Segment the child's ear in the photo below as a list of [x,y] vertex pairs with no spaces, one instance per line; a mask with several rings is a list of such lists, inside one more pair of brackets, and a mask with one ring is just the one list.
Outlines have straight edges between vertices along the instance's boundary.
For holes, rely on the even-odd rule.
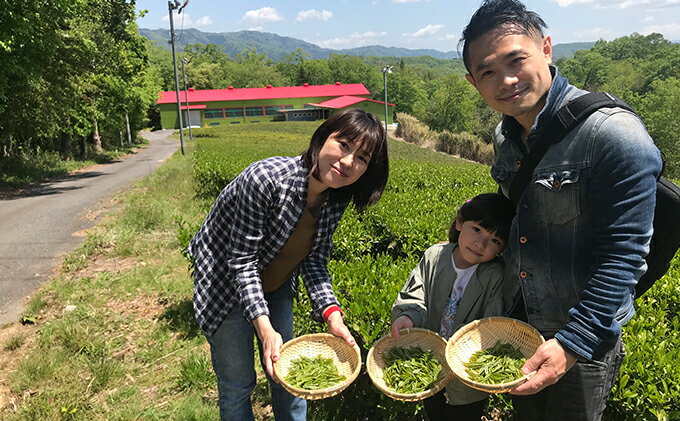
[[459,215],[456,219],[455,224],[455,229],[460,232],[462,229],[463,222],[460,216]]

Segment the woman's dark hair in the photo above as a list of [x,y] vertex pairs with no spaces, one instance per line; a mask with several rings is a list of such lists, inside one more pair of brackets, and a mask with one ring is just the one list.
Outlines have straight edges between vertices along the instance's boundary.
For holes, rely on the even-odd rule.
[[381,196],[387,182],[389,172],[387,144],[384,128],[378,117],[361,109],[351,108],[333,115],[317,128],[312,136],[309,148],[301,155],[305,166],[310,169],[312,176],[318,178],[317,160],[321,149],[329,137],[334,134],[351,142],[361,142],[371,157],[366,171],[355,183],[330,192],[330,199],[334,201],[353,201],[358,211],[362,211],[368,206],[377,202]]
[[543,38],[543,29],[548,27],[537,13],[527,10],[523,3],[516,0],[485,0],[474,14],[462,34],[459,45],[463,44],[462,55],[466,68],[470,74],[470,68],[469,45],[490,31],[502,27],[507,30],[507,34],[519,34],[528,36],[539,40]]
[[474,221],[490,232],[500,237],[507,245],[511,224],[515,214],[512,204],[507,198],[497,193],[483,193],[464,203],[459,209],[456,216],[449,229],[449,242],[457,242],[460,233],[456,228],[456,219],[462,222],[469,221]]

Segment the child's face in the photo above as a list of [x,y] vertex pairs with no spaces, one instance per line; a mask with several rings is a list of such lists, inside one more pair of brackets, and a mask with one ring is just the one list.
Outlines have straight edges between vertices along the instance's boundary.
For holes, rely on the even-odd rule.
[[454,254],[454,258],[458,267],[463,268],[471,266],[479,263],[488,262],[495,258],[505,248],[505,242],[499,237],[486,229],[474,221],[466,221],[462,222],[459,218],[456,222],[456,228],[460,233],[458,241],[458,255]]
[[354,183],[362,176],[367,169],[371,158],[366,149],[363,147],[361,142],[351,142],[333,133],[326,141],[320,151],[317,162],[319,179],[326,187],[335,188],[343,187]]

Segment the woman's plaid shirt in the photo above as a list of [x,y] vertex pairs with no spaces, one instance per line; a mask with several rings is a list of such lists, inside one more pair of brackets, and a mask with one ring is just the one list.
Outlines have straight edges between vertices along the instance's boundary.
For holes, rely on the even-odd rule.
[[[247,320],[270,314],[264,297],[259,275],[279,252],[296,227],[306,205],[308,169],[303,166],[302,159],[298,157],[274,157],[253,163],[224,188],[216,200],[201,227],[188,246],[188,250],[195,262],[194,281],[194,307],[197,320],[204,333],[210,337],[217,330],[227,314],[240,308]],[[331,238],[348,203],[331,203],[327,201],[322,207],[319,217],[316,236],[310,254],[300,263],[294,276],[301,274],[312,305],[312,317],[316,320],[321,320],[320,311],[329,305],[339,304],[332,290],[331,281],[326,265],[331,249]]]

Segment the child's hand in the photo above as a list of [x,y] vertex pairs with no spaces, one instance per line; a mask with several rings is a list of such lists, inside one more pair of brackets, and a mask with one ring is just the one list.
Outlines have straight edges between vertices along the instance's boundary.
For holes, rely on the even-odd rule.
[[391,332],[391,336],[395,338],[399,338],[399,330],[406,328],[413,328],[414,324],[412,320],[407,316],[404,315],[397,318],[392,324]]

